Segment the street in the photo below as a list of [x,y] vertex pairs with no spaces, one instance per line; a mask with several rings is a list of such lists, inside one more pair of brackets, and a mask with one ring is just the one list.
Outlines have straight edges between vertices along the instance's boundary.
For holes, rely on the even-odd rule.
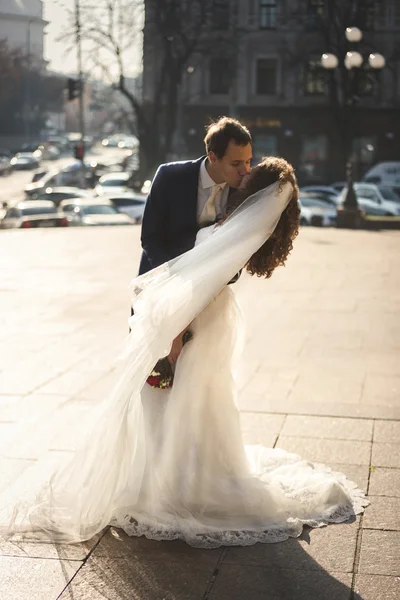
[[[245,315],[247,334],[239,385],[244,441],[282,448],[341,471],[369,494],[371,502],[364,515],[349,523],[304,531],[302,537],[278,544],[211,550],[196,550],[178,542],[156,542],[128,537],[113,528],[82,545],[68,546],[3,542],[0,546],[0,587],[3,600],[73,600],[137,598],[141,600],[262,600],[387,600],[400,594],[400,324],[400,233],[396,231],[374,232],[303,227],[286,268],[279,268],[268,281],[243,276],[234,287]],[[48,468],[56,455],[75,447],[89,410],[105,396],[115,382],[113,363],[126,337],[129,308],[127,286],[136,273],[140,252],[140,227],[119,228],[82,228],[0,231],[1,290],[0,461],[0,493],[28,469]],[[18,184],[27,175],[17,174]]]
[[[36,170],[16,170],[8,176],[0,177],[0,202],[6,202],[12,204],[25,199],[24,191],[24,187],[32,181],[33,174]],[[117,148],[107,149],[98,144],[87,152],[85,159],[89,160],[99,161],[104,158],[108,160],[115,158],[119,161],[127,152]],[[57,160],[51,161],[42,161],[40,168],[51,170],[59,169],[75,160],[71,152],[71,156],[65,156]]]

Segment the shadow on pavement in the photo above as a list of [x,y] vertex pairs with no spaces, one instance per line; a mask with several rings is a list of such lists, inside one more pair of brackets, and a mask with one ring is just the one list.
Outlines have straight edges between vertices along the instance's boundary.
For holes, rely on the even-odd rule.
[[[61,596],[60,600],[85,600],[91,598],[113,600],[196,600],[362,600],[361,596],[351,591],[352,573],[335,571],[330,574],[307,553],[296,538],[277,544],[258,544],[247,548],[237,547],[210,550],[194,549],[179,541],[158,542],[140,538],[130,538],[121,531],[111,528],[103,537],[85,564]],[[312,540],[306,530],[300,538],[312,547]]]

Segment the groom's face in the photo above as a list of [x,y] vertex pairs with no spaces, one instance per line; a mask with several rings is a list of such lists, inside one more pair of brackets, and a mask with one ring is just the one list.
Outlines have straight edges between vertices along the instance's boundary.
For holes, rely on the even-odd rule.
[[224,156],[220,159],[211,152],[210,159],[214,166],[220,176],[221,182],[226,182],[230,187],[239,188],[242,181],[243,177],[249,173],[251,169],[252,147],[249,143],[245,146],[237,145],[232,139],[228,145]]

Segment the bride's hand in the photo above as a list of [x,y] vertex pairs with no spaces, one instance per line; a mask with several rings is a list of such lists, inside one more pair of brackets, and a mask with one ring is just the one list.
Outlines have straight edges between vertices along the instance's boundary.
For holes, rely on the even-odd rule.
[[183,346],[183,336],[184,332],[183,332],[177,336],[173,341],[171,349],[169,354],[167,357],[168,360],[171,365],[175,364],[182,350]]

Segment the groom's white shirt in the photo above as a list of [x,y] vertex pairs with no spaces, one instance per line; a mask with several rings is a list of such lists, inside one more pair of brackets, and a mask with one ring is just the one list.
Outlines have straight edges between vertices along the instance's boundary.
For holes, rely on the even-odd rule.
[[205,158],[201,164],[199,173],[197,203],[197,219],[199,220],[205,205],[208,199],[214,191],[214,190],[218,185],[222,190],[222,191],[217,198],[216,203],[216,213],[218,214],[223,213],[226,207],[229,191],[229,187],[226,183],[216,184],[210,176],[206,168],[206,164],[207,158]]

